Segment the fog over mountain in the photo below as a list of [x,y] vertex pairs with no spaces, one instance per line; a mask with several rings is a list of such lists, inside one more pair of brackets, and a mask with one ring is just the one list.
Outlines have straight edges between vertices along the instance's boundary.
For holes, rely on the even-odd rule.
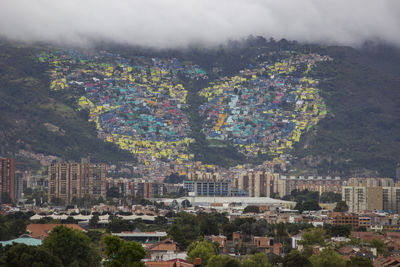
[[16,40],[29,41],[40,41],[71,44],[87,44],[94,40],[114,41],[119,43],[150,46],[159,48],[172,47],[180,47],[194,44],[207,45],[219,44],[231,39],[238,39],[253,35],[260,35],[277,39],[284,38],[306,42],[315,42],[356,46],[367,40],[381,40],[400,47],[400,1],[395,0],[266,0],[130,0],[25,0],[1,0],[0,5],[0,35]]

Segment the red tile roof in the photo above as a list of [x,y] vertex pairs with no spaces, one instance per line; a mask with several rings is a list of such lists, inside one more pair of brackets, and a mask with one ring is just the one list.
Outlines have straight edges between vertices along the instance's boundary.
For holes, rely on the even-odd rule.
[[86,232],[83,228],[76,224],[30,224],[27,226],[27,230],[33,238],[36,238],[43,239],[48,236],[49,232],[54,228],[61,225],[70,228],[75,229]]

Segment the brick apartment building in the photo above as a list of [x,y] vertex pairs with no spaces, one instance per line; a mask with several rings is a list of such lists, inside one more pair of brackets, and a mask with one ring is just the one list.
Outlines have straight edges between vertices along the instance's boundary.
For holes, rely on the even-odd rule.
[[16,201],[17,199],[16,192],[15,171],[15,163],[14,159],[10,158],[0,158],[0,201],[2,201],[2,195],[5,193],[9,194],[11,200]]
[[70,203],[73,197],[80,199],[86,195],[94,197],[106,197],[105,184],[106,168],[106,164],[80,163],[54,163],[48,166],[48,200],[50,203],[53,198],[59,198],[65,200],[66,203]]

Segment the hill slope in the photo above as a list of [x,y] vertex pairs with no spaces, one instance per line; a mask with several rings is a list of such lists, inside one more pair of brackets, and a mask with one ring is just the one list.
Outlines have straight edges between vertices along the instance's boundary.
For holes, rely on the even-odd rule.
[[[115,53],[123,55],[129,60],[139,60],[147,68],[142,75],[152,76],[152,60],[157,57],[165,59],[178,58],[187,71],[204,69],[210,79],[188,79],[180,76],[181,70],[166,81],[173,86],[181,83],[187,92],[187,105],[177,109],[183,115],[191,130],[186,135],[195,141],[189,144],[188,151],[194,154],[193,159],[208,164],[215,164],[226,167],[242,163],[260,163],[273,157],[268,154],[260,154],[254,158],[248,158],[237,146],[233,146],[231,140],[224,141],[208,138],[220,132],[210,131],[217,123],[206,122],[206,117],[198,112],[209,101],[198,94],[212,82],[218,90],[218,80],[233,77],[245,69],[250,69],[266,60],[280,61],[280,51],[293,51],[306,54],[311,52],[330,56],[333,60],[319,63],[308,74],[319,81],[319,93],[327,107],[328,114],[301,136],[299,143],[293,143],[294,149],[284,152],[294,155],[290,166],[284,173],[289,174],[357,176],[386,176],[393,177],[396,164],[400,159],[400,51],[386,46],[374,46],[358,50],[346,47],[323,47],[315,45],[301,45],[295,42],[279,41],[267,41],[261,38],[253,38],[241,43],[232,43],[228,46],[214,49],[194,49],[186,51],[153,51],[122,47],[107,47]],[[38,62],[36,55],[46,49],[0,43],[0,154],[15,153],[20,149],[77,160],[82,156],[91,155],[92,159],[99,161],[133,160],[132,154],[120,150],[115,146],[98,139],[95,124],[88,122],[89,116],[87,110],[77,111],[77,100],[86,92],[72,91],[49,91],[49,64]],[[137,119],[130,121],[134,125],[147,118],[129,112]],[[118,121],[127,120],[122,109]],[[214,106],[204,114],[211,117]],[[254,128],[252,123],[244,123],[250,130]],[[169,158],[164,156],[163,161],[168,166]],[[209,128],[207,140],[204,125]],[[150,129],[152,124],[146,124],[143,129]],[[126,93],[118,93],[118,100]],[[293,76],[300,78],[301,71]],[[140,113],[152,114],[153,110]],[[145,130],[141,137],[147,138]],[[273,93],[274,98],[280,96]],[[180,127],[178,122],[174,127]]]
[[120,150],[115,146],[109,143],[105,143],[97,137],[94,125],[88,123],[84,113],[79,113],[69,104],[65,96],[49,92],[48,68],[46,64],[40,64],[35,56],[37,49],[32,47],[12,45],[6,42],[0,42],[0,152],[2,156],[18,153],[19,149],[56,156],[67,159],[78,160],[82,157],[90,156],[95,161],[118,162],[116,161],[135,160],[131,154]]
[[400,51],[389,47],[380,46],[359,50],[341,47],[331,47],[324,50],[336,60],[327,64],[322,64],[315,71],[314,75],[324,81],[320,83],[321,94],[327,104],[329,111],[329,116],[320,122],[317,128],[302,139],[296,150],[296,156],[301,160],[295,161],[295,167],[302,169],[307,173],[352,176],[376,176],[395,177],[395,165],[400,161]]

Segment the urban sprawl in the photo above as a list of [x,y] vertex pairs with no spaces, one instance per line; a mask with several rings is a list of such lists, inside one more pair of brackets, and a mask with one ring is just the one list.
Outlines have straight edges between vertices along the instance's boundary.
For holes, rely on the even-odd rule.
[[[76,104],[76,109],[87,111],[89,120],[95,124],[98,137],[132,153],[139,161],[135,163],[107,164],[84,158],[79,162],[63,160],[55,156],[35,153],[21,149],[17,156],[39,161],[43,167],[40,172],[16,169],[16,159],[9,157],[0,158],[0,263],[17,244],[47,248],[58,232],[71,231],[77,235],[84,234],[97,249],[103,266],[146,266],[150,267],[223,266],[400,266],[400,164],[396,170],[396,177],[344,177],[283,175],[291,159],[290,152],[303,134],[318,124],[327,114],[327,108],[318,90],[319,81],[308,75],[318,63],[335,60],[327,56],[284,51],[285,57],[272,61],[274,53],[240,71],[235,75],[210,79],[211,74],[192,62],[181,61],[176,58],[153,58],[137,56],[129,59],[117,54],[107,52],[93,53],[69,50],[38,53],[37,58],[41,63],[50,66],[50,91],[73,90],[81,92]],[[210,147],[232,146],[247,159],[268,155],[269,159],[255,166],[249,163],[224,168],[197,161],[188,147],[194,142],[189,115],[188,92],[184,81],[204,81],[207,85],[196,92],[196,96],[204,100],[194,112],[203,119],[201,129]],[[125,246],[127,251],[136,245],[140,253],[120,259],[120,265],[115,263],[120,254],[111,252],[112,248]],[[64,266],[76,266],[61,256]],[[118,242],[118,246],[112,246],[107,242]],[[338,265],[326,265],[325,261]]]

